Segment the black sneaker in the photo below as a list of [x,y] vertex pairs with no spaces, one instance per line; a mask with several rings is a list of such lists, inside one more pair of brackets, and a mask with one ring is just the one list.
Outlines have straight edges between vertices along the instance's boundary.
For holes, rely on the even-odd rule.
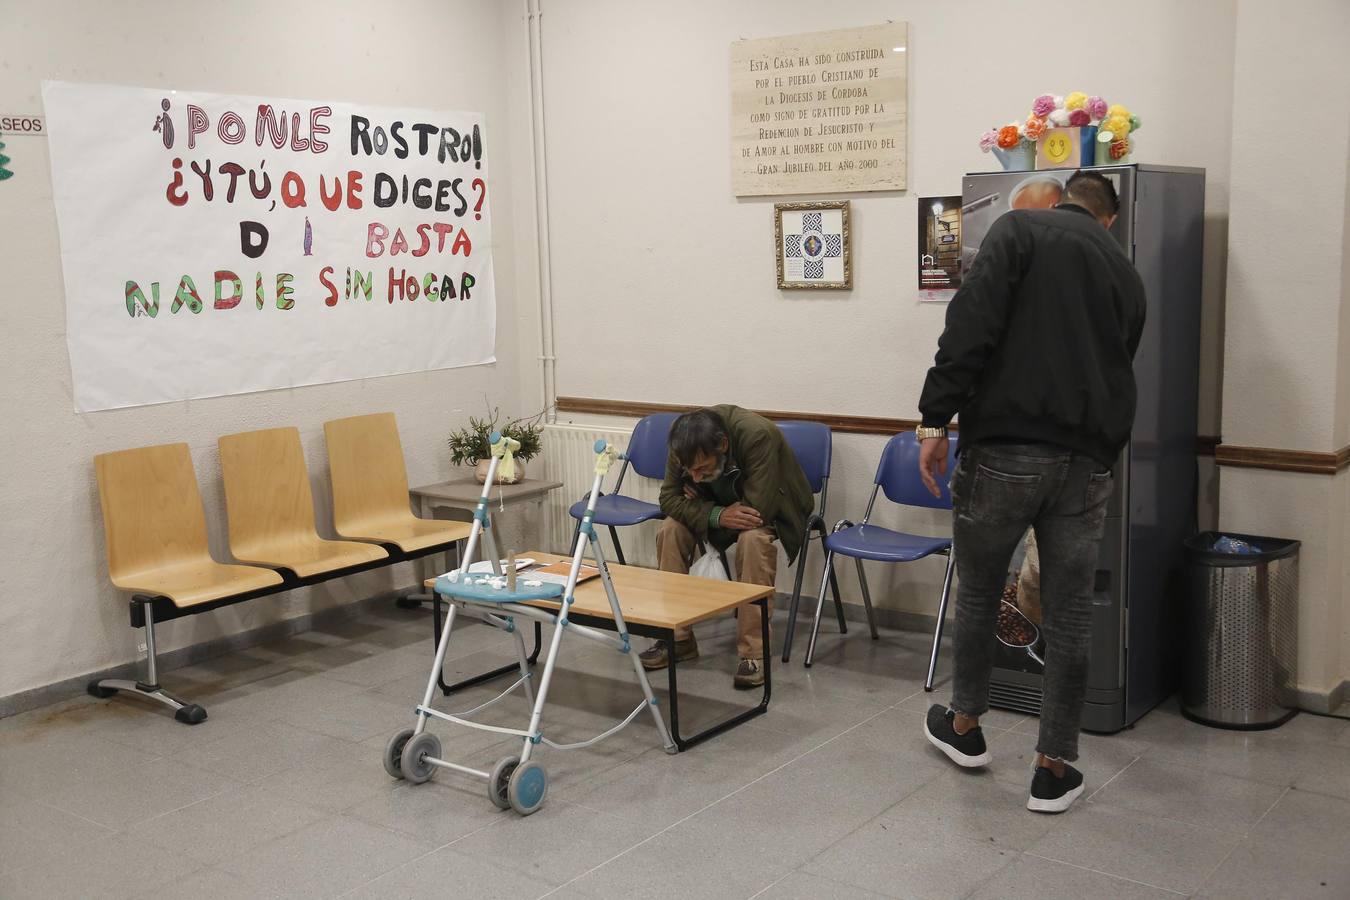
[[977,726],[964,734],[958,734],[954,728],[955,712],[935,704],[928,711],[924,729],[927,739],[959,766],[966,768],[975,768],[988,765],[992,761],[981,728]]
[[1064,777],[1056,777],[1053,771],[1046,767],[1038,767],[1033,778],[1027,808],[1031,811],[1056,814],[1067,811],[1084,790],[1084,782],[1082,773],[1066,763]]

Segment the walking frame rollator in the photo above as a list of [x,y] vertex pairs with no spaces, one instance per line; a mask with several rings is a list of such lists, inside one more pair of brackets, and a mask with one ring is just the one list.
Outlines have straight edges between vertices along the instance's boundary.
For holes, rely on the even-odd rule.
[[[389,775],[416,783],[426,782],[439,767],[487,781],[489,800],[502,810],[509,807],[524,816],[539,810],[547,797],[548,783],[545,767],[531,757],[540,742],[559,750],[585,749],[615,734],[635,720],[644,708],[649,709],[666,752],[677,753],[677,747],[657,707],[657,701],[636,653],[631,652],[630,637],[593,522],[595,505],[607,472],[618,454],[606,441],[597,441],[595,476],[580,531],[587,540],[575,542],[566,586],[529,580],[529,574],[520,575],[515,590],[507,589],[491,532],[488,513],[489,494],[500,465],[506,473],[514,464],[512,454],[519,444],[496,433],[491,434],[492,458],[459,569],[437,579],[435,591],[450,602],[422,702],[416,709],[416,726],[394,734],[384,752],[384,766]],[[608,646],[630,657],[643,699],[626,718],[608,730],[588,740],[571,744],[558,744],[544,737],[541,721],[564,634],[573,634]],[[472,709],[452,715],[434,709],[431,702],[439,681],[456,615],[477,619],[514,635],[521,677],[496,697]],[[520,754],[503,757],[487,772],[442,759],[440,739],[425,728],[431,718],[522,739]],[[569,613],[588,542],[592,550],[614,619],[614,633],[569,621]],[[470,717],[501,701],[521,686],[532,711],[526,729],[508,728],[472,721]],[[532,687],[533,674],[516,619],[526,619],[555,625],[536,692]],[[469,569],[480,537],[485,539],[493,576],[470,575]],[[556,612],[526,604],[552,600],[560,603]]]

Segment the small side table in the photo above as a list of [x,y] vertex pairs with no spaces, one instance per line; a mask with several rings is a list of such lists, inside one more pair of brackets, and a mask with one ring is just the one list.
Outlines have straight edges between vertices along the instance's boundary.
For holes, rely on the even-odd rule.
[[[420,486],[410,490],[410,494],[417,502],[420,517],[430,519],[435,518],[436,509],[450,509],[462,513],[465,520],[469,520],[481,496],[483,485],[471,477]],[[528,478],[516,484],[492,486],[491,495],[491,508],[494,513],[501,508],[530,502],[540,509],[548,493],[563,486],[561,482],[532,479]],[[419,567],[419,575],[423,581],[427,577],[425,570]],[[498,550],[504,553],[507,548],[499,545]],[[420,566],[429,565],[429,560]]]
[[[416,487],[410,491],[412,497],[419,501],[422,518],[433,518],[435,508],[447,508],[464,510],[471,513],[476,507],[482,492],[482,485],[474,479],[466,478]],[[563,486],[561,482],[526,479],[516,484],[492,486],[491,499],[494,505],[500,502],[504,507],[525,502],[532,502],[540,506],[548,493]]]

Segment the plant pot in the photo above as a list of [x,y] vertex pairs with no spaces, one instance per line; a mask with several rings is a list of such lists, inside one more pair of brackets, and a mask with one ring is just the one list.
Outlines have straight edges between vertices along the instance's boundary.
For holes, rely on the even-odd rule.
[[1128,137],[1128,148],[1125,154],[1117,158],[1112,158],[1111,151],[1115,140],[1111,134],[1103,131],[1099,133],[1096,145],[1094,164],[1100,166],[1126,165],[1130,163],[1134,148],[1134,137]]
[[[517,484],[524,480],[525,476],[523,461],[516,459],[514,478],[508,480],[503,478],[499,470],[495,484]],[[475,470],[475,477],[479,484],[486,483],[491,460],[486,459],[476,461]]]
[[992,151],[1006,171],[1030,171],[1035,168],[1036,154],[1036,144],[1024,141],[1010,151],[999,147],[993,147]]

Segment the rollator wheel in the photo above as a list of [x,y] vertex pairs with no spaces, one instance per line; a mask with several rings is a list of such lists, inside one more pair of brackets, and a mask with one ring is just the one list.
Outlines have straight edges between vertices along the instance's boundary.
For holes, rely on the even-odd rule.
[[493,766],[488,782],[488,794],[492,803],[500,809],[504,810],[510,808],[510,803],[508,799],[508,782],[519,762],[519,756],[507,756],[502,758]]
[[414,729],[409,728],[398,732],[389,741],[384,752],[383,763],[385,771],[393,778],[400,779],[404,778],[401,766],[402,753],[407,742],[414,734]]
[[522,816],[527,816],[541,808],[547,795],[548,783],[544,767],[532,760],[515,767],[508,781],[507,797],[511,807]]
[[415,784],[425,783],[435,774],[436,766],[426,761],[426,757],[441,758],[441,745],[439,739],[430,732],[425,731],[408,740],[403,749],[400,761],[400,767],[404,778]]

